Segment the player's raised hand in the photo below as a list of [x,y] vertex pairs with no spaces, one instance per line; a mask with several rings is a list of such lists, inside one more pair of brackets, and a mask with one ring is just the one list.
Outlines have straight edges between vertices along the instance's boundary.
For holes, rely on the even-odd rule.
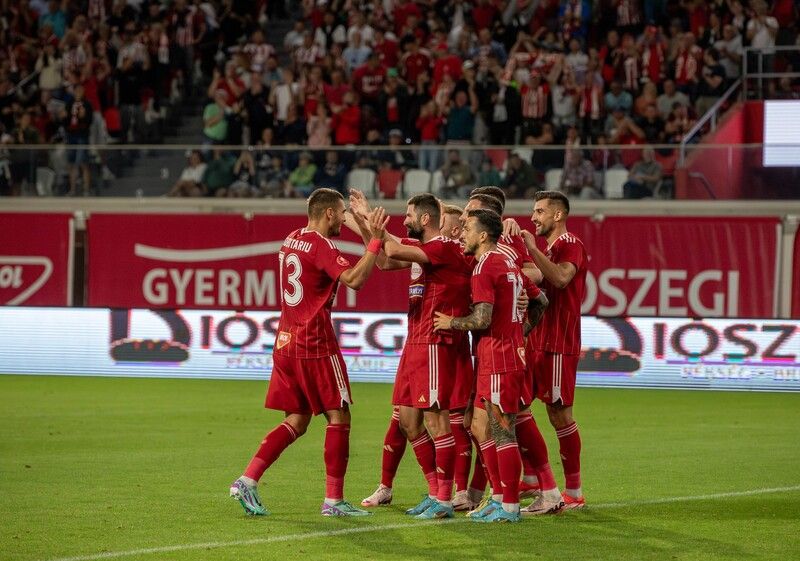
[[508,218],[503,221],[503,237],[509,237],[514,236],[521,235],[522,230],[519,225],[513,218]]
[[349,188],[349,208],[354,215],[361,215],[363,218],[368,219],[371,211],[367,200],[363,193],[359,190],[354,188]]
[[435,312],[435,317],[433,321],[434,329],[435,331],[440,330],[446,330],[451,328],[451,324],[453,317],[447,315],[440,312]]
[[369,219],[369,226],[371,234],[373,238],[383,240],[386,233],[386,228],[390,218],[383,207],[377,207],[371,211]]
[[521,234],[526,245],[529,249],[532,247],[536,247],[536,241],[534,235],[530,231],[526,230],[521,230]]

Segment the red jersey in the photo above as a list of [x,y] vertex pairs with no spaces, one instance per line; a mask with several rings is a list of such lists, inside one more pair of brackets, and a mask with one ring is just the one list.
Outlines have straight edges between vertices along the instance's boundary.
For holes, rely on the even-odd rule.
[[551,284],[545,277],[540,286],[546,293],[549,303],[538,326],[533,329],[529,336],[533,349],[552,353],[567,354],[579,354],[581,350],[581,306],[585,293],[585,283],[587,268],[587,255],[582,241],[567,231],[554,241],[547,249],[545,254],[555,264],[570,262],[576,267],[575,275],[565,288],[560,289]]
[[281,313],[278,333],[273,353],[301,359],[322,358],[336,354],[339,350],[338,343],[331,321],[331,309],[338,285],[338,277],[352,266],[331,241],[315,231],[303,228],[292,232],[285,240],[279,254],[280,268]]
[[500,251],[494,250],[483,254],[479,259],[472,276],[471,283],[473,304],[488,303],[493,305],[492,316],[490,326],[481,332],[477,347],[478,365],[478,374],[490,374],[525,370],[524,357],[523,316],[517,306],[517,299],[523,289],[523,277],[519,269],[510,258]]
[[376,99],[383,87],[385,80],[386,70],[383,66],[378,66],[373,69],[366,64],[356,69],[353,73],[352,82],[355,88],[362,97],[368,99]]
[[412,263],[409,290],[408,337],[405,344],[452,344],[460,342],[466,336],[466,332],[454,330],[433,331],[433,320],[437,311],[455,317],[468,316],[470,300],[470,277],[472,269],[465,258],[461,244],[457,241],[439,236],[423,244],[419,244],[412,240],[403,240],[404,244],[418,246],[429,258],[429,263],[421,264]]
[[521,235],[504,236],[499,239],[497,245],[497,250],[509,257],[521,271],[526,263],[533,263],[533,260],[529,253],[526,245]]
[[419,51],[415,53],[410,53],[403,56],[400,62],[402,69],[402,73],[406,81],[410,84],[416,84],[417,77],[424,71],[430,71],[431,62],[428,56],[423,51]]

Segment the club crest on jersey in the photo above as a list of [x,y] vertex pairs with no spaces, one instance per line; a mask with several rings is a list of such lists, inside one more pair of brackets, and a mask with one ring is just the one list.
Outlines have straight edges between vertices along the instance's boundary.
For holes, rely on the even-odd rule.
[[517,350],[518,355],[523,365],[527,364],[526,363],[525,358],[525,353],[524,348],[518,347]]
[[345,258],[341,256],[338,256],[336,260],[339,265],[344,266],[348,266],[350,265],[349,261]]
[[292,334],[290,333],[281,331],[278,335],[276,342],[276,349],[280,349],[287,345],[291,340]]
[[416,263],[412,263],[411,270],[411,279],[414,280],[420,278],[423,272],[423,270],[420,264]]

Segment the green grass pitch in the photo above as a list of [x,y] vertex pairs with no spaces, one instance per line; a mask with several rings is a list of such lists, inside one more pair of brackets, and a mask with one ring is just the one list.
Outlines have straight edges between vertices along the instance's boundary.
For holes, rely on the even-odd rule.
[[[534,559],[798,559],[800,545],[800,395],[786,394],[579,389],[575,411],[582,433],[584,487],[590,506],[584,511],[526,520],[516,525],[489,526],[465,521],[421,523],[408,519],[401,511],[418,500],[424,484],[410,449],[404,459],[395,486],[395,502],[365,519],[326,519],[318,514],[325,483],[322,456],[323,419],[316,419],[306,436],[289,448],[262,480],[261,495],[273,516],[245,517],[239,505],[227,496],[229,482],[239,475],[267,430],[280,420],[280,414],[262,409],[265,382],[0,376],[0,560],[108,559],[185,560],[319,559],[323,560]],[[383,433],[390,413],[388,385],[355,384],[351,454],[345,493],[354,503],[370,493],[378,482]],[[557,478],[563,483],[555,438],[549,426],[543,426]],[[533,411],[542,426],[546,418],[540,406]]]

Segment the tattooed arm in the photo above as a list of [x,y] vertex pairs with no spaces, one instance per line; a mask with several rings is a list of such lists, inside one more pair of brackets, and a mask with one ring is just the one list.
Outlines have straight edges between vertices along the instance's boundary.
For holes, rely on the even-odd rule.
[[487,328],[490,324],[494,305],[484,302],[477,303],[469,316],[461,317],[454,317],[443,314],[440,312],[435,312],[434,325],[434,330],[444,330],[449,329],[466,330],[481,330]]
[[549,302],[544,292],[540,292],[540,294],[529,302],[528,311],[523,330],[526,337],[530,332],[540,321],[545,310],[549,303]]

